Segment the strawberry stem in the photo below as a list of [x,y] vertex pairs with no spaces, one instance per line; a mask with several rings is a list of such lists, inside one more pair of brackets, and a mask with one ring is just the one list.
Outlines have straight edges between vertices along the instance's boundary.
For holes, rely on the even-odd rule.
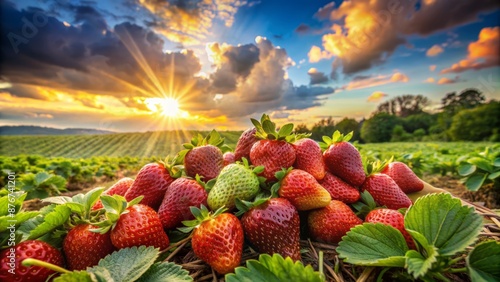
[[323,251],[320,251],[319,254],[318,262],[319,268],[318,270],[323,277],[324,277],[323,263],[324,259],[324,255]]
[[36,259],[31,258],[27,258],[22,261],[22,265],[27,267],[32,266],[38,266],[42,267],[61,273],[70,273],[71,271],[50,263]]

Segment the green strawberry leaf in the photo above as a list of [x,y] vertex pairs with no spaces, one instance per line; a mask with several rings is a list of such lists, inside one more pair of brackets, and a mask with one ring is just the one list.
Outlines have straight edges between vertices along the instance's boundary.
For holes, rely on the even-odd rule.
[[466,260],[472,282],[500,281],[500,242],[492,240],[486,241],[479,244],[470,252]]
[[38,211],[30,211],[28,212],[20,212],[12,216],[9,215],[0,217],[0,232],[6,231],[9,228],[10,224],[14,223],[16,227],[17,226],[18,226],[24,222],[40,214],[40,212]]
[[98,266],[90,268],[86,271],[98,274],[102,271],[101,268],[106,268],[114,281],[135,281],[145,273],[153,264],[159,255],[159,249],[152,247],[141,246],[139,247],[124,248],[112,253],[99,261]]
[[73,272],[65,273],[57,277],[52,281],[56,282],[92,282],[94,281],[91,276],[87,271],[75,271]]
[[493,167],[489,160],[485,158],[478,157],[474,157],[469,159],[468,158],[467,162],[483,170],[488,172],[492,172],[493,171]]
[[365,223],[352,228],[343,238],[336,250],[339,254],[339,257],[344,259],[344,261],[353,264],[371,266],[404,267],[405,263],[405,254],[408,250],[406,242],[402,234],[398,230],[393,227],[379,223]]
[[299,261],[294,263],[292,259],[288,257],[285,260],[280,254],[274,254],[272,257],[267,254],[261,254],[258,260],[247,260],[246,267],[238,267],[235,269],[235,273],[226,274],[225,278],[226,282],[245,282],[249,281],[254,282],[282,282],[295,281],[320,282],[325,280],[322,274],[314,270],[310,265],[305,266]]
[[181,268],[181,266],[171,262],[160,262],[154,264],[140,277],[139,282],[161,282],[165,281],[174,282],[193,281],[193,278],[190,276],[188,271]]
[[69,219],[71,212],[70,208],[69,208],[64,205],[58,205],[49,213],[45,215],[43,219],[43,223],[34,228],[29,234],[28,239],[35,239],[63,225]]
[[433,264],[437,261],[437,257],[439,256],[438,249],[431,245],[430,245],[425,236],[417,232],[412,230],[407,230],[411,235],[420,245],[425,251],[425,258],[423,254],[414,250],[411,250],[406,253],[406,263],[409,273],[413,275],[415,279],[424,276],[431,268]]
[[[11,214],[19,212],[22,206],[22,204],[27,195],[27,193],[20,191],[12,193],[11,193],[7,195],[0,198],[0,216],[5,216],[9,215],[10,216]],[[15,212],[12,212],[12,208],[14,208]]]
[[476,170],[476,166],[469,163],[464,163],[458,167],[458,171],[459,175],[463,176],[467,176],[475,172]]
[[486,179],[488,175],[489,174],[483,173],[477,173],[468,177],[465,183],[466,186],[468,190],[473,191],[478,191],[481,187]]
[[286,137],[292,133],[294,126],[294,124],[293,123],[289,123],[284,125],[280,128],[278,135],[281,139],[282,138]]
[[480,215],[475,212],[473,208],[462,205],[460,200],[451,196],[450,194],[441,193],[439,194],[429,194],[419,198],[408,210],[405,217],[405,228],[420,233],[426,238],[428,243],[439,249],[439,254],[445,256],[454,254],[463,250],[475,241],[482,227],[482,219]]

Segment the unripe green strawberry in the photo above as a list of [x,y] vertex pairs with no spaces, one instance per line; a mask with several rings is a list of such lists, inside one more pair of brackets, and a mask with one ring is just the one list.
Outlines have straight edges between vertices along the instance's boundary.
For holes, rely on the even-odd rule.
[[249,166],[247,160],[243,158],[243,163],[230,164],[222,169],[213,187],[209,192],[207,202],[211,210],[216,210],[219,208],[224,206],[230,210],[235,207],[235,199],[237,198],[241,200],[249,200],[256,196],[259,191],[259,187],[260,185],[258,176],[255,174],[262,171],[262,167],[258,167],[252,170]]

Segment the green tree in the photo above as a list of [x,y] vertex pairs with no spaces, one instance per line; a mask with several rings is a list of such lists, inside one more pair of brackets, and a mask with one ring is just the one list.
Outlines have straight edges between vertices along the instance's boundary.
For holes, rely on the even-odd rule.
[[422,113],[424,107],[429,105],[429,101],[428,98],[422,95],[412,95],[408,94],[406,95],[399,96],[390,100],[379,105],[375,113],[386,113],[398,116],[399,117],[405,117],[416,114]]
[[456,92],[452,92],[445,95],[445,96],[442,100],[442,109],[449,114],[453,115],[464,109],[471,109],[480,105],[484,103],[485,99],[484,95],[478,90],[473,88],[469,88],[462,91],[457,96]]
[[364,122],[361,128],[361,136],[362,140],[368,143],[387,142],[391,140],[392,132],[395,126],[403,122],[396,116],[386,113],[377,113],[370,118]]
[[478,141],[489,140],[492,136],[498,132],[498,128],[500,128],[500,102],[492,101],[492,102],[478,106],[472,109],[464,110],[457,113],[453,118],[451,126],[448,132],[452,140],[461,140]]
[[322,140],[322,136],[332,136],[332,135],[335,130],[335,126],[334,122],[333,117],[329,116],[331,117],[321,119],[320,121],[314,124],[311,130],[312,136],[311,134],[311,138],[318,141]]
[[397,124],[394,128],[393,128],[391,136],[391,142],[396,142],[407,141],[411,138],[411,134],[410,134],[407,132],[405,130],[402,125]]
[[422,112],[422,113],[406,116],[408,117],[403,118],[403,126],[406,132],[414,132],[415,130],[422,129],[426,131],[424,132],[429,132],[429,128],[437,122],[437,115],[430,114],[428,113]]
[[335,127],[335,129],[340,131],[341,133],[346,134],[347,134],[352,131],[354,136],[350,139],[353,141],[360,140],[360,124],[354,119],[345,117],[345,118],[340,121]]
[[310,133],[310,131],[305,123],[300,123],[302,124],[298,124],[295,128],[295,132],[298,133]]

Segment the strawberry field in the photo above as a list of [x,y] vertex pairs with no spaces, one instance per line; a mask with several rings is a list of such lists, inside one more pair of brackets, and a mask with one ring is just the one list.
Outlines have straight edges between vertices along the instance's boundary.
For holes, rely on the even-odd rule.
[[[0,281],[115,281],[500,281],[500,216],[494,212],[500,179],[500,145],[493,143],[403,143],[361,144],[349,142],[353,134],[336,132],[318,143],[305,134],[295,134],[293,124],[277,125],[264,114],[260,120],[252,119],[253,127],[243,132],[190,132],[183,136],[173,132],[92,136],[1,137],[2,191],[0,195],[0,239],[2,243]],[[473,195],[485,191],[492,192],[493,200],[474,199]],[[33,200],[42,204],[33,206]]]

